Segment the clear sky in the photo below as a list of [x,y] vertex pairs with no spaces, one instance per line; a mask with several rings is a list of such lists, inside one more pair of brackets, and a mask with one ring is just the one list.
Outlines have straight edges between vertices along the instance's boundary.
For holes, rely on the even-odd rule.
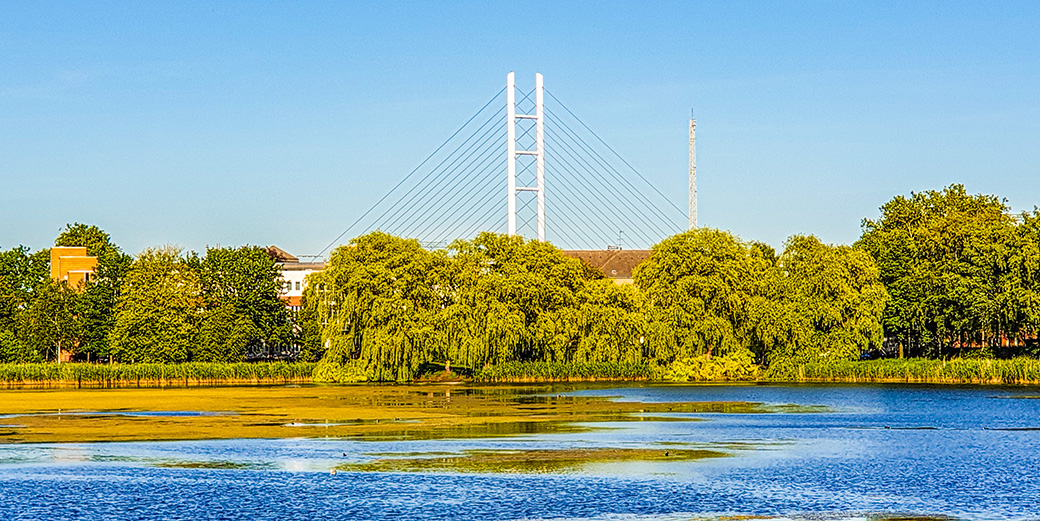
[[317,253],[502,87],[510,69],[528,84],[536,71],[545,74],[546,86],[648,178],[686,207],[687,121],[692,107],[698,120],[700,223],[780,246],[791,233],[813,233],[828,242],[850,243],[859,236],[861,221],[894,195],[964,183],[970,191],[1002,195],[1016,211],[1040,205],[1040,3],[1028,2],[389,2],[7,2],[0,7],[0,247],[48,247],[66,222],[96,223],[130,254],[149,246],[173,244],[197,250],[209,245],[276,244],[296,254]]

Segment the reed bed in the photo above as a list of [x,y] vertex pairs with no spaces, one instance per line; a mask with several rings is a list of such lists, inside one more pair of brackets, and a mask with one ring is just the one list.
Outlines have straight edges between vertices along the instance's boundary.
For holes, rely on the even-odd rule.
[[814,363],[782,368],[771,368],[766,378],[779,381],[816,382],[888,382],[1006,384],[1040,384],[1040,360],[1032,358],[994,359],[964,359],[938,360],[918,359],[888,359],[865,361],[838,361],[826,363]]
[[194,362],[179,364],[115,364],[65,363],[0,364],[0,385],[10,387],[147,387],[227,384],[296,383],[309,382],[316,364],[300,362],[218,363]]
[[486,367],[475,372],[472,379],[478,382],[558,382],[581,381],[635,381],[660,379],[662,373],[652,365],[645,363],[606,362],[584,362],[564,363],[542,362],[507,362]]

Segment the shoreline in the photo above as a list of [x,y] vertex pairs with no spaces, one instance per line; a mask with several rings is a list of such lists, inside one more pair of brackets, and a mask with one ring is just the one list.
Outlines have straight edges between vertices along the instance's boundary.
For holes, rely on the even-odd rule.
[[310,377],[287,379],[183,379],[167,380],[81,381],[52,380],[11,382],[0,382],[0,391],[85,390],[183,389],[194,388],[236,387],[246,388],[303,385],[338,387],[408,387],[452,386],[489,387],[519,385],[584,384],[706,385],[775,384],[784,385],[829,384],[953,385],[996,386],[1040,386],[1040,380],[963,379],[949,378],[880,378],[860,377],[785,379],[774,379],[766,378],[750,380],[723,379],[678,381],[650,379],[600,378],[521,378],[489,382],[468,380],[431,381],[419,380],[404,382],[362,382],[350,383],[316,382]]
[[1029,358],[1011,359],[886,359],[866,361],[839,361],[766,369],[755,366],[733,378],[724,373],[709,371],[701,374],[671,373],[669,365],[657,365],[647,362],[628,367],[617,364],[604,364],[602,368],[588,364],[509,363],[486,368],[471,377],[439,374],[429,374],[414,380],[395,382],[328,382],[314,376],[319,364],[294,362],[147,364],[120,364],[110,365],[83,363],[51,364],[0,364],[0,389],[13,390],[56,389],[124,389],[218,387],[242,387],[301,384],[356,385],[507,385],[589,383],[641,383],[645,384],[700,383],[708,384],[743,383],[809,384],[820,383],[872,384],[1001,385],[1040,386],[1040,360]]

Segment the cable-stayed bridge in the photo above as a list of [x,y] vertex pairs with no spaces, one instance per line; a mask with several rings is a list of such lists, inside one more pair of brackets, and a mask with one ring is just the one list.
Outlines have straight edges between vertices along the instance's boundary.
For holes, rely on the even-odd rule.
[[479,110],[370,208],[355,219],[319,256],[341,241],[376,230],[403,237],[418,239],[425,247],[443,247],[458,239],[470,239],[483,230],[548,240],[561,248],[578,250],[645,249],[664,238],[686,229],[687,214],[652,184],[543,85],[542,75],[537,74],[534,89],[517,89],[511,72],[505,87],[489,99]]

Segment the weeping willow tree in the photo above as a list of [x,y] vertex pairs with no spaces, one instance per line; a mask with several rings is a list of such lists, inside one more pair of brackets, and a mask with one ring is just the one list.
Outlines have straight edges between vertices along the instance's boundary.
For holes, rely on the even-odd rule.
[[354,239],[349,245],[334,250],[325,270],[312,276],[310,286],[318,288],[318,318],[323,326],[322,337],[328,349],[322,361],[335,367],[349,366],[356,374],[354,379],[398,380],[410,378],[410,372],[420,358],[415,352],[429,332],[423,328],[440,305],[439,292],[430,282],[430,277],[443,269],[445,257],[425,251],[417,241],[401,239],[379,232]]
[[813,237],[793,237],[779,257],[764,244],[742,241],[723,231],[702,229],[670,237],[654,247],[650,259],[635,270],[635,285],[619,286],[547,243],[485,232],[471,241],[457,241],[445,250],[427,251],[416,241],[374,232],[334,251],[325,271],[312,276],[305,298],[320,322],[320,337],[326,351],[314,375],[318,381],[396,381],[413,379],[425,368],[447,364],[473,370],[510,362],[654,364],[660,366],[702,358],[721,357],[742,367],[760,363],[806,361],[831,356],[848,360],[880,337],[879,317],[886,297],[871,258],[860,250],[823,245]]
[[704,356],[708,358],[747,350],[752,345],[761,344],[756,327],[757,318],[768,305],[768,273],[774,263],[770,250],[742,241],[727,232],[704,228],[673,236],[654,246],[649,260],[637,267],[633,279],[647,301],[652,331],[651,338],[655,356],[669,362],[680,359]]
[[584,362],[626,359],[635,360],[645,356],[645,324],[638,299],[631,289],[617,288],[576,259],[570,258],[548,243],[484,232],[471,241],[456,241],[447,250],[427,251],[417,242],[374,231],[334,251],[326,269],[312,278],[308,298],[315,301],[327,351],[315,377],[339,381],[412,379],[423,366],[448,363],[470,369],[512,361]]
[[883,340],[881,317],[889,297],[879,277],[879,268],[867,252],[850,247],[825,245],[814,236],[793,236],[788,241],[769,277],[773,282],[766,286],[772,290],[768,314],[758,319],[759,337],[768,348],[761,353],[768,365],[775,366],[842,360],[856,360],[865,349],[880,347]]

